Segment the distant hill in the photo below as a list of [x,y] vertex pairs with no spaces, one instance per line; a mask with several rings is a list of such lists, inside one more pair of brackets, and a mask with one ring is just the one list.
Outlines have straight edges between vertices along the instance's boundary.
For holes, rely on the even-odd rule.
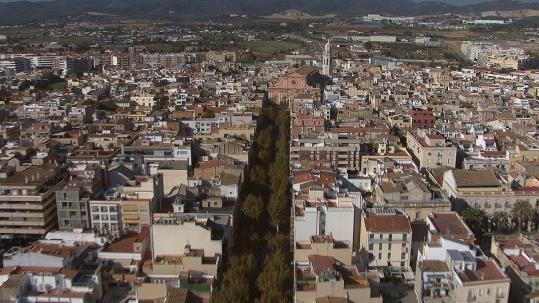
[[[463,6],[474,5],[486,2],[494,2],[498,0],[438,0],[441,2],[452,5],[453,6]],[[520,2],[524,2],[533,3],[539,2],[539,0],[520,0]],[[414,0],[417,2],[426,2],[431,1],[433,0]]]
[[[194,17],[199,18],[236,13],[261,16],[266,16],[284,11],[295,10],[314,16],[333,14],[345,16],[356,16],[371,13],[377,13],[393,15],[414,15],[435,14],[452,12],[461,13],[469,13],[485,11],[502,10],[539,9],[539,3],[526,3],[510,1],[494,1],[470,5],[460,6],[451,5],[441,2],[415,2],[411,0],[51,0],[53,1],[0,3],[0,10],[1,14],[0,23],[22,23],[32,21],[41,21],[49,19],[82,14],[89,12],[119,15],[129,17],[169,17],[173,18],[188,17]],[[454,0],[458,1],[477,1],[475,0]]]

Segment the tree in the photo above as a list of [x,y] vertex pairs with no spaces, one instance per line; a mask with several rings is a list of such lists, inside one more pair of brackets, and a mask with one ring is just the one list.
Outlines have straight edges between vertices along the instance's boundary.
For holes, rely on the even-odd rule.
[[232,256],[230,259],[230,264],[228,265],[228,269],[224,274],[220,289],[216,292],[212,301],[222,303],[249,303],[253,302],[252,290],[253,286],[251,283],[255,278],[257,271],[256,259],[250,254],[246,255],[238,256]]
[[534,210],[529,201],[525,200],[517,200],[511,212],[513,220],[518,223],[516,224],[518,229],[527,231],[529,221],[533,219],[534,215]]
[[264,206],[261,197],[257,195],[251,194],[249,194],[245,200],[242,206],[242,210],[245,215],[251,219],[256,221],[259,220],[263,213],[263,210]]
[[205,110],[203,114],[203,118],[215,118],[215,115],[213,111],[209,110]]
[[268,127],[261,130],[256,139],[256,142],[261,150],[264,149],[268,150],[270,149],[273,142],[273,132],[272,127],[268,126]]
[[462,218],[474,233],[478,237],[482,237],[488,230],[488,217],[486,213],[482,210],[478,208],[472,207],[467,207],[462,214]]
[[4,101],[6,103],[10,100],[11,96],[11,93],[4,87],[3,86],[0,90],[0,101]]
[[255,164],[251,170],[250,179],[251,182],[257,184],[266,184],[268,180],[267,174],[265,169],[260,165],[259,164]]
[[373,46],[372,42],[368,41],[364,43],[364,48],[368,50],[372,50]]
[[492,228],[490,229],[496,231],[496,233],[510,233],[512,230],[512,226],[511,221],[507,213],[503,212],[495,212],[492,218],[491,223]]
[[261,293],[260,302],[263,303],[287,303],[289,298],[285,294],[289,288],[289,283],[291,274],[291,270],[287,263],[286,257],[282,250],[278,250],[267,257],[264,265],[264,269],[257,278],[257,285]]
[[290,216],[290,211],[286,194],[281,192],[279,192],[274,194],[271,198],[268,206],[268,210],[270,218],[271,223],[276,229],[278,232]]

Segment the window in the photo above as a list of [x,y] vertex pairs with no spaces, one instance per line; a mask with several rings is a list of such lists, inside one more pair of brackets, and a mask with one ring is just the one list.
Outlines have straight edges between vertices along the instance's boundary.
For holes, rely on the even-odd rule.
[[392,234],[388,234],[390,235],[388,237],[391,242],[392,239]]
[[406,258],[406,254],[405,253],[401,253],[401,259],[405,259]]
[[383,239],[383,234],[380,234],[379,237],[381,239]]
[[403,240],[406,241],[407,239],[407,234],[403,234]]
[[391,249],[392,244],[390,242],[388,245],[388,250],[392,250]]
[[388,253],[388,257],[387,257],[389,261],[391,258],[391,253]]
[[371,233],[370,235],[370,239],[374,239],[374,234]]
[[382,250],[382,243],[380,243],[379,246],[379,250]]
[[373,245],[371,242],[369,245],[369,251],[372,251],[373,249]]
[[381,260],[382,258],[382,253],[380,252],[378,256],[378,259]]

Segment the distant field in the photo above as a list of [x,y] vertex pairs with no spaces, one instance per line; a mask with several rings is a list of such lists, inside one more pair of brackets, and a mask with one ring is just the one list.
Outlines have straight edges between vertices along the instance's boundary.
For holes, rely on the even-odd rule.
[[287,41],[273,41],[267,40],[269,41],[245,41],[241,43],[241,47],[250,49],[253,54],[261,56],[268,56],[276,54],[289,52],[295,49],[301,48],[303,46],[302,42],[289,40]]

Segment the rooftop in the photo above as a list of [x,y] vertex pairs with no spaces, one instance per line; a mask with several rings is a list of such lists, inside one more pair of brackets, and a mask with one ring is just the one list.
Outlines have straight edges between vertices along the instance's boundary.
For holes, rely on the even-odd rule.
[[364,220],[367,231],[372,232],[385,233],[394,232],[407,233],[411,232],[411,227],[408,219],[403,215],[380,215],[372,213],[368,213],[365,217]]
[[492,170],[452,170],[453,175],[456,183],[458,187],[464,188],[475,187],[499,187],[500,185],[496,177],[496,176]]

